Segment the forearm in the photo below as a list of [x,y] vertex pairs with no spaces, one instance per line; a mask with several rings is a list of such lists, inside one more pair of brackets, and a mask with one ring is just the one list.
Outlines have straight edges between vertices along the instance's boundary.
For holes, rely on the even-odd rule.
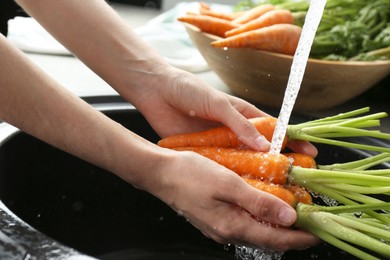
[[40,139],[83,159],[107,169],[115,173],[136,185],[142,186],[142,175],[146,173],[153,173],[164,156],[158,147],[136,135],[111,120],[74,95],[69,92],[31,63],[23,54],[8,43],[4,37],[0,36],[0,57],[2,57],[2,65],[0,71],[0,119],[4,120],[35,136]]
[[129,100],[135,99],[132,95],[136,96],[143,93],[139,89],[147,85],[159,85],[165,78],[165,72],[159,72],[161,68],[167,68],[165,61],[158,53],[145,43],[128,27],[111,7],[103,0],[90,0],[86,1],[70,0],[53,1],[49,0],[18,0],[17,2],[63,44],[102,78]]

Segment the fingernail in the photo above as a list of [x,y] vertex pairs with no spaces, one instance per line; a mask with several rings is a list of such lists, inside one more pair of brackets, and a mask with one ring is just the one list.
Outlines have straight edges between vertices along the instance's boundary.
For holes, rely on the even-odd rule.
[[258,136],[255,140],[256,147],[260,148],[259,149],[259,150],[264,151],[268,151],[270,147],[270,142],[262,135]]
[[291,225],[295,222],[296,218],[296,214],[295,210],[289,207],[284,207],[279,211],[279,215],[278,216],[281,223],[282,224],[286,226],[290,226]]

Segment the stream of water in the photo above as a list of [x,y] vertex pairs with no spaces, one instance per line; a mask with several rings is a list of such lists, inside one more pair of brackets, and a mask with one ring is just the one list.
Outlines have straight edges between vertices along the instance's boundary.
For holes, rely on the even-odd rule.
[[[287,129],[289,121],[301,84],[310,52],[312,44],[326,4],[326,0],[312,0],[309,7],[302,30],[301,36],[294,56],[286,89],[281,109],[271,143],[270,153],[276,154],[280,153],[282,145]],[[236,246],[236,258],[243,260],[280,260],[283,254],[267,250]]]
[[287,129],[289,121],[301,84],[305,70],[311,48],[317,29],[321,19],[326,2],[326,0],[312,0],[309,7],[302,30],[301,36],[299,40],[298,45],[293,60],[287,85],[281,109],[271,143],[270,153],[275,154],[280,153],[282,145]]

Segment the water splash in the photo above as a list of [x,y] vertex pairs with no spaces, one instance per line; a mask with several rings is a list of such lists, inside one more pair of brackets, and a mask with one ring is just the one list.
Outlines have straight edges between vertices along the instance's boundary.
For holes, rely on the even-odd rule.
[[277,123],[271,144],[270,153],[276,154],[280,153],[284,137],[286,133],[288,124],[293,107],[300,88],[309,55],[314,38],[323,13],[326,2],[326,0],[312,0],[310,4],[305,20],[302,31],[293,60],[289,77],[281,110],[278,118]]
[[279,260],[282,258],[283,254],[284,253],[268,250],[270,249],[264,249],[258,248],[254,249],[249,247],[241,246],[237,246],[236,244],[235,248],[236,258],[242,260]]

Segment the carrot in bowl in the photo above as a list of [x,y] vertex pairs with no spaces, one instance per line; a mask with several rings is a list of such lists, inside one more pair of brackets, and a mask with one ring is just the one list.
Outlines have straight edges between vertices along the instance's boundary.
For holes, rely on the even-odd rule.
[[234,23],[243,24],[244,24],[256,18],[261,16],[267,12],[275,9],[275,6],[270,4],[262,4],[264,5],[259,5],[250,9],[239,16],[233,20]]
[[292,55],[295,53],[301,33],[301,27],[291,24],[276,24],[258,29],[245,32],[232,36],[222,39],[211,42],[212,46],[221,48],[225,47],[232,48],[244,47],[279,53],[284,54]]
[[193,25],[197,27],[203,32],[212,34],[220,37],[224,37],[226,31],[230,30],[236,27],[236,25],[230,21],[225,19],[214,17],[208,15],[196,14],[186,14],[177,18],[178,20],[179,21],[187,23]]
[[[158,145],[162,147],[168,148],[194,146],[215,146],[229,148],[246,148],[244,144],[241,142],[236,134],[226,126],[221,126],[206,130],[192,133],[182,134],[165,137],[158,142]],[[271,141],[277,119],[273,117],[267,117],[260,117],[249,119],[249,120],[256,128],[267,140]],[[286,137],[284,141],[283,147],[285,147],[287,141]]]
[[242,13],[238,12],[224,12],[220,11],[212,10],[210,6],[204,2],[200,2],[200,6],[199,11],[200,14],[214,17],[224,19],[230,21],[234,20],[237,17]]
[[293,24],[294,20],[293,13],[288,10],[279,9],[277,10],[272,10],[257,18],[239,26],[238,27],[228,31],[225,34],[226,37],[228,37],[249,31],[262,28],[268,26],[276,24]]
[[178,147],[172,149],[179,151],[190,151],[195,152],[216,162],[235,172],[241,176],[245,176],[276,184],[286,184],[288,175],[291,167],[291,162],[287,157],[281,154],[272,154],[250,150],[243,150],[231,148],[211,147]]

